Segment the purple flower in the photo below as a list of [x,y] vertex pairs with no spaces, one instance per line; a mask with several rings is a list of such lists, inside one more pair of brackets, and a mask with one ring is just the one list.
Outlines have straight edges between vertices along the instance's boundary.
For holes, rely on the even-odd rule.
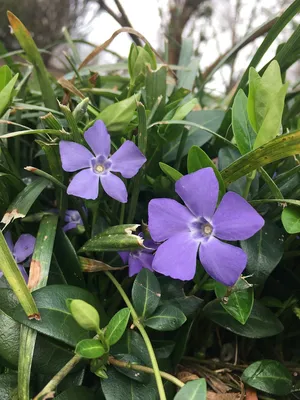
[[152,199],[149,204],[149,230],[152,237],[156,242],[166,241],[159,246],[154,258],[152,267],[156,271],[176,279],[189,280],[193,278],[196,270],[196,260],[198,249],[201,263],[208,274],[216,280],[230,287],[235,283],[246,266],[247,256],[241,248],[223,242],[219,240],[234,241],[248,239],[261,229],[264,224],[264,220],[247,201],[234,192],[229,192],[224,195],[216,211],[219,187],[217,179],[212,168],[204,168],[196,172],[185,176],[178,180],[175,187],[177,193],[185,203],[186,207],[171,199]]
[[[36,239],[30,234],[22,234],[14,245],[12,241],[11,235],[10,231],[4,234],[6,241],[11,252],[26,282],[28,282],[28,276],[26,271],[24,267],[21,263],[23,263],[28,257],[32,255],[34,248]],[[0,276],[4,275],[0,271]]]
[[79,225],[83,225],[83,222],[81,217],[78,211],[76,210],[67,210],[65,214],[65,218],[64,219],[67,223],[63,228],[64,232],[66,232],[77,227]]
[[123,203],[126,203],[128,194],[125,185],[121,179],[111,172],[119,172],[125,178],[131,178],[136,175],[140,168],[147,161],[144,156],[133,142],[127,141],[109,158],[111,144],[110,137],[103,121],[97,120],[94,125],[85,132],[84,138],[94,153],[90,152],[87,148],[80,144],[68,141],[61,141],[59,146],[63,169],[68,172],[81,171],[74,176],[67,189],[67,193],[76,196],[88,199],[96,199],[99,191],[99,179],[105,192],[111,197]]
[[[129,267],[129,276],[131,277],[136,274],[139,273],[142,268],[146,268],[153,271],[152,266],[153,259],[154,257],[153,252],[159,247],[154,241],[150,239],[146,239],[143,243],[147,249],[140,250],[129,252],[119,252],[119,254],[122,259],[124,263],[128,263]],[[143,238],[143,234],[141,233],[138,235]]]

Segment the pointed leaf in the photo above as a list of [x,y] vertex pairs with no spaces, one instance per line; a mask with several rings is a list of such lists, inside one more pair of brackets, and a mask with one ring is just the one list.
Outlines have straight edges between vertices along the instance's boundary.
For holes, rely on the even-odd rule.
[[177,329],[181,326],[186,322],[186,317],[180,309],[174,306],[170,305],[163,305],[158,308],[155,313],[150,316],[152,317],[147,318],[144,322],[145,325],[153,329],[160,331],[172,331]]
[[290,234],[295,234],[300,232],[300,208],[296,206],[287,206],[289,207],[285,207],[282,213],[281,218],[284,227],[286,231]]
[[136,278],[133,285],[132,292],[132,298],[134,307],[139,317],[146,318],[152,314],[156,309],[159,303],[161,295],[160,286],[158,281],[154,273],[145,268],[143,268],[139,273]]
[[103,346],[98,340],[92,339],[84,339],[77,344],[75,350],[76,354],[77,354],[84,358],[92,359],[101,357],[106,352]]
[[206,382],[204,378],[200,378],[202,379],[197,379],[186,383],[184,387],[180,389],[180,390],[176,395],[173,400],[206,400],[207,398]]
[[130,314],[130,312],[128,308],[124,308],[117,312],[110,321],[105,331],[105,338],[109,344],[110,345],[112,345],[119,341],[123,334],[127,326],[129,320]]

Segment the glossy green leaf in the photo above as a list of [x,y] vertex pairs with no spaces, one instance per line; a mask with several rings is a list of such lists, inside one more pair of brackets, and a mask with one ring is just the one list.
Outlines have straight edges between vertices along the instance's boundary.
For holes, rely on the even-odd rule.
[[84,246],[78,252],[99,251],[123,251],[130,250],[139,249],[143,248],[143,241],[139,236],[132,233],[135,232],[139,225],[126,224],[124,225],[114,226],[95,236],[84,244]]
[[281,217],[282,222],[285,229],[289,234],[293,234],[298,233],[300,232],[300,208],[296,206],[289,206],[284,208]]
[[239,150],[242,155],[247,153],[253,149],[253,145],[256,138],[256,134],[251,125],[248,117],[247,110],[247,97],[241,88],[234,99],[232,110],[232,127],[235,140],[237,144]]
[[140,98],[140,95],[134,95],[119,102],[112,104],[107,107],[101,112],[99,114],[97,119],[102,120],[105,124],[109,132],[113,133],[118,132],[123,133],[123,132],[133,117],[134,113],[136,109],[137,102]]
[[118,342],[124,333],[126,329],[129,320],[130,314],[130,312],[128,308],[123,308],[114,315],[107,326],[105,332],[105,338],[109,344],[110,345],[112,345]]
[[139,273],[135,279],[132,289],[132,298],[134,307],[139,317],[146,318],[150,316],[156,309],[159,303],[161,295],[161,292],[159,283],[153,272],[145,268],[143,268]]
[[1,222],[7,225],[13,220],[19,218],[24,218],[27,214],[33,204],[38,197],[48,184],[48,180],[42,178],[38,178],[26,186],[17,196],[10,205],[2,219]]
[[0,377],[0,396],[1,400],[16,400],[18,399],[17,392],[17,375],[12,372],[11,373],[1,374]]
[[100,398],[90,389],[86,387],[82,386],[73,386],[75,387],[71,387],[63,392],[59,394],[54,398],[57,400],[100,400]]
[[256,149],[244,155],[220,172],[226,185],[231,183],[264,165],[268,164],[286,157],[292,156],[300,153],[300,130],[292,133],[283,135]]
[[[138,382],[144,383],[148,383],[150,379],[150,375],[146,373],[141,371],[137,371],[129,368],[125,368],[114,366],[117,371],[126,376]],[[114,356],[117,360],[125,362],[131,365],[137,364],[138,365],[143,365],[143,362],[137,357],[133,355],[129,354],[118,354]]]
[[226,329],[238,335],[250,338],[262,338],[276,335],[282,332],[284,328],[279,320],[272,312],[257,301],[254,302],[252,310],[247,322],[243,325],[226,312],[220,303],[213,300],[204,307],[204,311],[209,319]]
[[14,87],[16,82],[18,78],[18,74],[16,74],[6,85],[1,91],[0,94],[0,116],[1,116],[5,113],[7,109],[10,105],[13,97],[14,95]]
[[180,309],[174,306],[170,305],[162,305],[156,309],[155,313],[145,320],[144,323],[147,326],[153,329],[160,331],[172,331],[177,329],[181,326],[186,322],[186,317]]
[[78,341],[89,338],[89,333],[78,325],[72,316],[67,306],[66,301],[67,299],[74,298],[80,299],[87,302],[96,308],[97,308],[97,304],[93,295],[85,290],[77,287],[62,285],[50,285],[33,292],[33,296],[36,302],[41,315],[41,321],[37,321],[27,320],[21,307],[17,307],[12,317],[17,321],[48,336],[52,337],[69,345],[75,347]]
[[152,344],[154,349],[155,354],[158,359],[162,359],[169,358],[174,349],[176,343],[174,342],[176,341],[166,340],[162,340],[160,341],[156,340],[152,340]]
[[14,292],[18,299],[20,303],[20,308],[24,310],[23,312],[25,320],[32,319],[40,320],[40,315],[34,300],[18,267],[9,249],[1,230],[0,231],[0,251],[1,269],[11,288]]
[[33,65],[38,78],[40,87],[45,105],[47,107],[51,109],[57,110],[58,108],[55,95],[52,87],[48,72],[45,66],[42,58],[34,41],[31,36],[29,32],[19,19],[12,13],[9,10],[7,13],[10,25],[20,45],[25,52],[29,60]]
[[270,221],[266,221],[262,229],[249,239],[241,242],[241,246],[247,255],[248,262],[247,263],[247,274],[252,275],[250,281],[257,283],[263,283],[268,277],[280,261],[283,255],[283,239],[284,241],[283,231]]
[[84,339],[77,344],[75,350],[76,354],[77,354],[84,358],[92,359],[101,357],[106,352],[104,347],[98,340],[90,339]]
[[73,317],[76,321],[83,329],[97,332],[99,330],[100,322],[100,318],[97,310],[92,306],[88,303],[82,300],[76,299],[68,299],[67,302],[68,307]]
[[171,180],[175,182],[180,179],[183,175],[178,171],[174,168],[162,162],[159,162],[159,165],[161,169]]
[[200,378],[202,379],[197,379],[186,383],[184,387],[179,390],[179,391],[174,398],[174,400],[206,400],[207,397],[206,382],[204,378]]
[[110,349],[111,354],[115,356],[119,354],[128,354],[132,355],[141,360],[143,364],[150,366],[152,365],[147,348],[144,341],[142,337],[139,333],[134,330],[127,328],[120,340]]
[[262,360],[254,363],[247,367],[243,373],[241,378],[243,382],[255,388],[264,392],[280,396],[288,395],[291,391],[292,387],[292,377],[290,372],[284,365],[277,361],[273,360]]
[[220,173],[213,162],[207,154],[201,148],[196,146],[192,146],[188,153],[187,164],[188,173],[192,173],[200,169],[209,167],[213,168],[215,174],[218,180],[219,184],[219,191],[221,196],[225,194],[225,186],[222,178]]
[[0,333],[1,337],[0,348],[0,356],[4,365],[8,367],[17,368],[18,363],[19,351],[20,326],[20,324],[14,320],[4,312],[1,307],[0,314]]
[[241,277],[237,282],[231,289],[228,294],[228,288],[220,283],[216,282],[215,289],[216,296],[221,299],[221,304],[225,310],[239,322],[244,325],[247,321],[251,312],[253,306],[254,300],[254,291],[252,287],[248,286],[244,287],[244,282]]

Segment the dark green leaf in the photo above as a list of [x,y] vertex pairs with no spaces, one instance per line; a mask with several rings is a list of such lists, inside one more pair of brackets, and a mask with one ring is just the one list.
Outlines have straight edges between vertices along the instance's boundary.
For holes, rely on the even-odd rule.
[[159,165],[161,169],[171,180],[175,182],[180,179],[183,175],[178,171],[172,167],[162,162],[159,162]]
[[243,325],[226,312],[219,302],[213,301],[204,306],[204,310],[208,318],[209,318],[214,322],[234,333],[243,336],[251,338],[262,338],[277,335],[283,331],[283,326],[279,320],[270,310],[259,303],[260,302],[255,301],[250,315],[246,323]]
[[246,252],[248,260],[247,267],[247,274],[252,275],[251,282],[259,283],[263,283],[281,260],[283,253],[283,239],[284,239],[282,230],[273,223],[267,220],[261,230],[249,239],[241,242],[242,249]]
[[258,361],[252,364],[244,371],[241,379],[247,384],[259,390],[272,394],[280,396],[288,395],[291,391],[292,387],[292,378],[291,374],[287,368],[278,361],[270,360],[261,360],[263,361]]
[[130,315],[130,312],[128,308],[123,308],[114,315],[107,326],[106,330],[105,331],[105,338],[109,344],[110,345],[112,345],[119,341],[123,334],[127,326]]
[[146,74],[145,86],[146,92],[146,105],[148,110],[152,110],[156,103],[159,97],[161,96],[161,100],[157,109],[156,112],[159,116],[165,104],[166,94],[166,87],[167,69],[164,65],[158,69],[159,70],[154,71],[148,68],[147,67]]
[[[236,160],[240,158],[242,156],[241,155],[238,149],[231,148],[227,146],[228,147],[225,147],[221,148],[218,154],[218,166],[220,170],[222,170],[226,168]],[[246,177],[244,176],[239,179],[229,185],[228,184],[227,190],[233,191],[241,195],[242,197],[246,183]]]
[[0,312],[0,335],[1,339],[0,344],[0,355],[3,360],[7,363],[7,366],[17,367],[18,363],[19,349],[20,327],[19,323],[18,323],[11,318],[1,309]]
[[[145,383],[149,382],[150,378],[150,375],[144,372],[135,370],[129,368],[125,368],[114,366],[114,368],[122,374],[138,382]],[[114,356],[117,360],[125,362],[129,364],[132,364],[143,365],[143,364],[139,358],[130,354],[118,354]]]
[[84,339],[77,344],[75,350],[76,354],[77,354],[84,358],[92,359],[101,357],[106,351],[105,350],[103,346],[98,340],[90,339]]
[[256,138],[256,134],[252,127],[248,118],[247,109],[247,97],[241,88],[235,97],[232,109],[232,127],[235,139],[238,147],[241,154],[245,154],[252,150],[254,142]]
[[144,321],[145,325],[153,329],[161,331],[172,331],[177,329],[186,322],[186,318],[182,311],[178,308],[174,306],[170,305],[163,305],[158,308],[155,313]]
[[204,378],[200,378],[202,379],[197,379],[186,383],[184,387],[180,389],[180,390],[176,395],[173,400],[206,400],[206,396],[207,392],[206,387],[206,382]]
[[282,213],[281,218],[283,225],[285,229],[289,234],[293,234],[298,233],[300,232],[300,208],[296,206],[287,206],[289,207],[285,207]]
[[145,268],[143,268],[139,273],[136,278],[133,285],[132,292],[132,298],[134,307],[139,317],[146,318],[150,316],[156,309],[159,303],[161,295],[160,286],[158,281],[153,272],[152,272]]
[[83,289],[76,287],[64,285],[51,285],[38,290],[33,293],[33,296],[36,302],[41,315],[41,321],[28,320],[21,307],[17,307],[13,315],[14,319],[23,324],[35,329],[39,332],[75,347],[78,341],[89,338],[89,333],[78,325],[72,316],[66,305],[66,300],[72,298],[80,299],[85,301],[97,308],[97,304],[93,295]]
[[251,312],[254,300],[254,292],[252,287],[244,287],[244,282],[241,277],[232,289],[231,287],[231,292],[228,293],[228,288],[220,283],[216,282],[215,291],[217,297],[222,299],[221,304],[226,311],[238,321],[242,324],[245,324]]
[[17,374],[12,373],[9,373],[5,374],[1,374],[0,377],[0,396],[1,400],[16,400],[18,399],[17,390]]
[[98,395],[96,398],[96,394],[90,389],[86,387],[82,386],[74,386],[76,387],[72,387],[61,393],[54,398],[57,400],[99,400]]

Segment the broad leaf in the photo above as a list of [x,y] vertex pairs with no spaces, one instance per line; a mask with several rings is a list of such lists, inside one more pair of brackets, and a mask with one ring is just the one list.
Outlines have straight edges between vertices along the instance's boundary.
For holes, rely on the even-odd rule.
[[136,278],[133,285],[132,292],[132,298],[134,307],[139,317],[146,318],[152,314],[156,309],[159,303],[161,295],[161,292],[159,283],[153,272],[152,272],[145,268],[143,268],[139,273]]
[[104,347],[98,340],[92,339],[84,339],[77,344],[75,350],[76,354],[77,354],[84,358],[92,359],[101,357],[106,352]]
[[197,379],[186,383],[184,387],[180,389],[180,390],[176,395],[173,400],[206,400],[207,398],[206,382],[204,378],[200,378],[202,379]]
[[17,378],[17,374],[11,373],[0,374],[0,396],[1,400],[16,400],[18,399],[17,390],[17,384],[18,386]]
[[114,315],[107,326],[105,332],[105,338],[109,344],[110,345],[112,345],[119,341],[123,334],[127,326],[130,315],[130,312],[128,308],[123,308]]
[[263,361],[258,361],[252,364],[247,368],[245,370],[241,378],[245,383],[259,390],[272,394],[280,396],[288,395],[291,391],[292,387],[292,378],[291,374],[287,368],[278,361],[270,360],[261,360]]
[[246,323],[243,325],[226,312],[222,306],[214,300],[205,306],[204,310],[208,318],[209,318],[214,322],[234,333],[243,336],[251,338],[262,338],[277,335],[283,331],[283,326],[279,320],[270,310],[259,303],[260,302],[255,301],[250,315]]
[[[144,383],[148,383],[150,379],[150,375],[144,372],[135,370],[133,369],[114,366],[116,370],[120,372],[122,374],[138,382]],[[143,364],[139,358],[130,354],[118,354],[114,356],[117,360],[125,362],[129,364],[133,364],[143,365]]]
[[287,206],[289,207],[285,207],[282,213],[281,218],[283,225],[285,229],[289,234],[293,234],[298,233],[300,232],[300,208],[296,206]]
[[170,305],[164,305],[155,310],[157,311],[144,321],[145,325],[153,329],[160,331],[172,331],[177,329],[186,322],[186,317],[180,309],[174,306]]
[[54,398],[57,400],[100,400],[98,396],[90,389],[86,387],[82,386],[74,386],[61,393]]

